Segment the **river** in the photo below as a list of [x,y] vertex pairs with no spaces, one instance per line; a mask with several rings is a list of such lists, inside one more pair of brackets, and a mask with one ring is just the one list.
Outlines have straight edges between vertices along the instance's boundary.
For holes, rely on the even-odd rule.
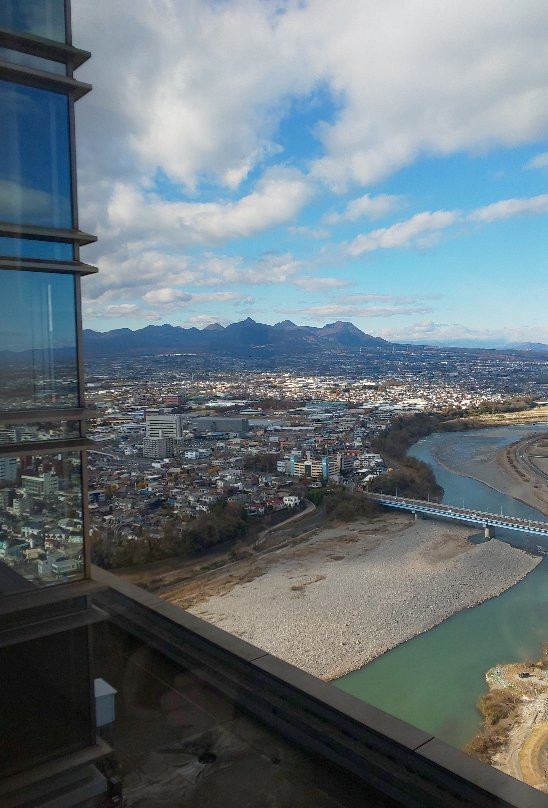
[[[429,631],[404,643],[358,670],[334,682],[336,686],[458,747],[470,740],[480,729],[481,717],[475,706],[479,696],[486,692],[485,673],[494,664],[540,658],[543,643],[548,642],[548,554],[537,567],[520,582],[499,596],[455,615]],[[533,426],[497,427],[458,433],[436,433],[414,444],[409,454],[430,464],[440,485],[445,489],[443,502],[476,509],[534,519],[547,520],[540,512],[471,478],[458,473],[458,469],[474,460],[478,462],[501,447],[534,432],[548,429],[548,424]],[[535,548],[539,542],[523,534],[498,532],[497,537],[521,547]]]

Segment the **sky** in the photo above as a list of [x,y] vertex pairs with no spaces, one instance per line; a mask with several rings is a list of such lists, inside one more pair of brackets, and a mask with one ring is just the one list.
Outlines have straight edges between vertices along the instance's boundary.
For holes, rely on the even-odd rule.
[[385,339],[453,344],[469,340],[485,343],[548,342],[548,10],[546,0],[460,0],[456,3],[431,0],[142,0],[72,0],[74,43],[94,54],[76,75],[95,89],[77,104],[78,179],[81,229],[98,234],[98,244],[82,249],[82,259],[100,267],[99,275],[83,279],[84,326],[98,330],[166,323],[199,327],[251,318],[267,324],[289,319],[298,324],[319,325],[343,319]]

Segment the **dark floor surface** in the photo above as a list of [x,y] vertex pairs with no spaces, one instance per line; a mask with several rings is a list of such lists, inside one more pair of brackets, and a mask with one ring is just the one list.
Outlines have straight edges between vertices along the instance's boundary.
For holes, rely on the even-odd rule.
[[102,623],[94,633],[96,675],[104,678],[117,690],[116,721],[106,735],[113,747],[129,808],[263,808],[396,808],[392,802],[372,792],[357,778],[302,750],[279,735],[190,671],[182,668],[111,625]]

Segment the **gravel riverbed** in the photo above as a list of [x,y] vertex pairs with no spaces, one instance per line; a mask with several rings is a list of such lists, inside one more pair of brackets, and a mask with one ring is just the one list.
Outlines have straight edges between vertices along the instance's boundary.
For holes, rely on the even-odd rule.
[[[313,538],[299,545],[282,549],[257,562],[256,578],[247,571],[244,582],[240,583],[233,569],[215,576],[219,589],[217,594],[211,594],[211,579],[202,599],[189,608],[191,612],[324,680],[334,679],[360,667],[389,649],[433,627],[451,615],[501,593],[519,581],[541,560],[495,539],[479,545],[469,544],[470,528],[422,519],[412,524],[407,516],[396,515],[372,521],[362,521],[322,530]],[[181,598],[172,590],[165,598],[175,603]]]

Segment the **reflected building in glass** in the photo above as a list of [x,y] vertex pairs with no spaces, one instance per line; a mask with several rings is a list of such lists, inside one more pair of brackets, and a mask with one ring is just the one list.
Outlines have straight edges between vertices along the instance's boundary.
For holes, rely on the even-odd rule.
[[0,777],[0,805],[96,805],[96,796],[105,792],[105,780],[93,765],[109,749],[96,738],[90,651],[91,625],[104,616],[90,601],[94,586],[90,580],[85,487],[86,410],[84,402],[80,313],[80,277],[96,270],[80,262],[79,246],[95,240],[78,229],[75,176],[74,103],[91,88],[73,78],[73,71],[90,55],[71,45],[69,4],[62,0],[2,0],[0,7],[0,595]]

